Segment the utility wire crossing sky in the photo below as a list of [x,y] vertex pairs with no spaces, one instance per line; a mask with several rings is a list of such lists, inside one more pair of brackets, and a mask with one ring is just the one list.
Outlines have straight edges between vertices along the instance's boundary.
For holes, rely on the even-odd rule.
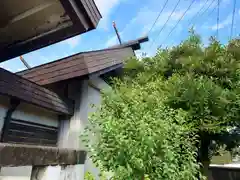
[[[240,32],[240,28],[237,24],[240,20],[240,2],[236,0],[193,0],[166,0],[162,1],[156,0],[95,0],[96,3],[103,17],[96,30],[80,35],[39,50],[23,55],[24,58],[31,67],[37,66],[49,62],[80,52],[100,49],[119,44],[116,35],[112,26],[112,22],[115,21],[117,25],[121,38],[123,42],[137,38],[141,36],[148,35],[150,39],[150,42],[144,44],[141,50],[136,53],[139,57],[143,52],[150,56],[155,54],[158,47],[170,47],[179,43],[188,37],[188,30],[192,25],[199,35],[201,35],[204,45],[208,44],[209,37],[218,35],[219,39],[222,43],[226,43],[231,38],[236,38]],[[0,66],[13,72],[21,71],[26,68],[18,58],[13,59],[2,63],[0,63]],[[193,1],[192,5],[186,13],[186,10]],[[165,22],[169,18],[168,23]],[[178,4],[176,8],[174,7]]]

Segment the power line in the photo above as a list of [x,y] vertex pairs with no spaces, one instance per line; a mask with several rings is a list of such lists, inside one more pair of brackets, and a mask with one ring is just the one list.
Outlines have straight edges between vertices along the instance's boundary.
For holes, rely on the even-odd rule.
[[[207,17],[212,17],[208,20],[213,20],[213,17],[211,16],[215,11],[217,8],[217,6],[215,6],[214,9],[213,8],[211,12],[207,14]],[[201,27],[205,25],[207,22],[206,20],[201,26]]]
[[203,9],[204,9],[206,4],[207,4],[209,0],[206,0],[202,6],[201,7],[191,19],[191,20],[188,21],[187,29],[188,27],[189,29],[189,27],[193,22],[193,20],[195,20]]
[[[188,28],[190,24],[193,24],[193,20],[194,20],[198,17],[203,16],[211,6],[215,0],[211,0],[213,1],[208,5],[206,9],[204,11],[205,6],[209,0],[206,0],[202,6],[198,11],[193,17],[189,22],[188,20]],[[217,6],[215,6],[215,7],[211,13],[209,15],[213,13]],[[201,14],[199,13],[203,10],[204,10]]]
[[232,18],[231,31],[230,37],[230,41],[232,39],[233,31],[234,22],[235,16],[236,4],[236,0],[234,0],[234,4]]
[[219,16],[220,12],[219,14],[220,10],[219,11],[220,7],[219,9],[220,4],[220,0],[218,0],[217,4],[218,2],[217,9],[217,28],[216,37],[218,38],[219,22]]
[[191,1],[191,2],[187,9],[186,10],[179,19],[178,21],[169,33],[163,42],[165,42],[170,36],[175,29],[186,14],[188,12],[195,1]]
[[188,26],[191,25],[193,20],[195,20],[195,19],[204,8],[207,3],[209,0],[206,0],[202,6],[195,15],[196,16],[192,16],[194,17],[189,21]]
[[[216,6],[212,9],[212,11],[210,11],[210,13],[208,14],[208,17],[211,17],[212,14],[215,12],[215,10],[218,10],[218,5],[220,9],[220,5],[223,0],[219,0],[219,3],[217,1]],[[205,25],[207,22],[203,23],[202,26]],[[217,37],[218,33],[215,34],[216,37]],[[220,29],[217,27],[216,29]],[[211,18],[211,20],[213,19]],[[218,27],[219,25],[217,25]],[[217,12],[218,13],[218,11]],[[218,23],[218,24],[220,24]],[[219,16],[218,16],[219,17]],[[219,21],[219,20],[218,21]],[[213,36],[214,36],[214,35]]]
[[[217,8],[217,5],[212,9],[213,10],[209,12],[207,17],[212,17],[211,16]],[[203,25],[207,23],[205,21]],[[211,19],[212,19],[213,18],[211,18]]]
[[168,2],[168,0],[166,0],[162,8],[154,22],[148,33],[149,34],[152,30],[156,24],[158,20],[166,6]]
[[167,20],[162,27],[159,32],[157,38],[156,38],[154,39],[151,45],[150,44],[150,49],[154,43],[155,43],[156,39],[158,39],[158,38],[160,35],[162,31],[163,30],[170,19],[172,15],[175,11],[179,4],[181,0],[178,0],[177,4],[175,6],[170,15],[169,15]]
[[199,17],[203,16],[209,9],[211,6],[215,1],[216,0],[212,0],[212,1],[207,7],[201,14]]

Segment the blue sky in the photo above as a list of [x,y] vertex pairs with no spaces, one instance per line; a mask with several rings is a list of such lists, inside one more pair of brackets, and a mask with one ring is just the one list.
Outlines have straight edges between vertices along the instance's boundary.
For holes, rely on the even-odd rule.
[[[188,33],[188,26],[189,22],[193,22],[194,27],[196,30],[202,37],[204,44],[208,44],[208,40],[211,35],[216,35],[217,12],[216,8],[217,4],[217,0],[194,0],[194,2],[190,9],[170,36],[166,39],[168,34],[188,7],[193,0],[181,0],[176,10],[165,27],[159,35],[159,33],[178,0],[169,0],[165,9],[164,10],[155,26],[149,34],[148,32],[166,0],[95,0],[96,3],[103,17],[100,22],[96,30],[80,35],[47,47],[24,55],[24,58],[32,67],[52,61],[80,52],[105,48],[117,44],[118,42],[112,27],[112,21],[116,21],[122,40],[125,41],[132,40],[145,35],[149,35],[150,41],[142,46],[141,50],[136,53],[140,56],[143,52],[150,56],[154,54],[158,46],[171,46],[177,44],[187,37]],[[231,28],[233,4],[234,0],[220,0],[219,34],[219,39],[222,43],[226,43],[229,38]],[[0,67],[4,68],[10,71],[15,72],[25,69],[18,57],[2,63],[0,63]],[[236,11],[233,34],[233,38],[240,34],[240,27],[237,27],[237,22],[240,22],[240,2],[237,1]],[[198,17],[194,18],[198,10],[204,6]],[[209,5],[209,10],[203,13]],[[206,5],[202,6],[207,2]]]

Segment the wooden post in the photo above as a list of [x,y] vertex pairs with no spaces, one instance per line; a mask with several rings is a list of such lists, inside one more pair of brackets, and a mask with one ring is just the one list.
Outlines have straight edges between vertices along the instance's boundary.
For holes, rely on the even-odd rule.
[[120,35],[116,26],[116,24],[117,23],[113,22],[113,26],[116,34],[119,42],[121,46],[122,43]]

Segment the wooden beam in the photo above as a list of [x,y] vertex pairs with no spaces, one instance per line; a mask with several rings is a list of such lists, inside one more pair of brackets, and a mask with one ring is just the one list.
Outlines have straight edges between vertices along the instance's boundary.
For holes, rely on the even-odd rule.
[[30,104],[32,104],[46,109],[50,111],[56,112],[63,115],[65,114],[68,115],[72,115],[73,113],[73,101],[69,99],[60,97],[60,96],[52,91],[49,90],[36,84],[17,75],[0,68],[0,94],[9,96],[9,97],[21,100]]
[[12,19],[4,24],[1,24],[1,28],[5,28],[5,27],[10,25],[11,24],[26,18],[34,14],[47,8],[55,3],[58,3],[56,2],[47,2],[43,3],[39,5],[27,10],[28,11],[23,12],[12,18],[10,18]]
[[26,70],[17,74],[27,79],[40,85],[44,85],[51,84],[62,81],[85,76],[98,76],[118,68],[122,66],[123,61],[130,57],[134,55],[131,47],[123,47],[125,48],[106,49],[95,51],[86,52],[68,57],[62,59],[57,61],[46,64],[27,70]]
[[85,18],[83,13],[77,5],[75,1],[76,0],[60,0],[60,1],[64,7],[66,11],[75,25],[78,27],[79,26],[84,27],[85,30],[88,30],[90,26],[89,25],[86,19]]
[[[71,21],[68,21],[49,31],[41,33],[36,36],[25,39],[21,39],[13,43],[7,45],[3,45],[0,49],[0,62],[2,62],[10,59],[24,54],[44,47],[72,37],[86,32],[90,30],[95,29],[97,25],[101,18],[100,14],[95,3],[92,3],[92,8],[84,6],[82,1],[87,2],[90,0],[60,0],[61,3],[68,16],[70,17]],[[23,13],[9,21],[5,22],[4,25],[10,24],[21,19],[25,18],[50,6],[51,6],[51,3],[42,3],[42,4],[30,10]],[[97,17],[93,17],[94,14],[97,14]]]
[[0,142],[3,142],[8,132],[9,127],[11,119],[13,113],[16,109],[20,103],[20,101],[16,99],[11,99],[10,102],[10,107],[6,113],[6,115],[4,119],[4,125],[3,125],[1,137]]
[[0,143],[0,167],[4,167],[31,166],[38,166],[59,165],[69,165],[84,164],[86,157],[86,152],[82,150],[66,149],[57,148],[53,147],[38,146],[24,145],[12,144]]

